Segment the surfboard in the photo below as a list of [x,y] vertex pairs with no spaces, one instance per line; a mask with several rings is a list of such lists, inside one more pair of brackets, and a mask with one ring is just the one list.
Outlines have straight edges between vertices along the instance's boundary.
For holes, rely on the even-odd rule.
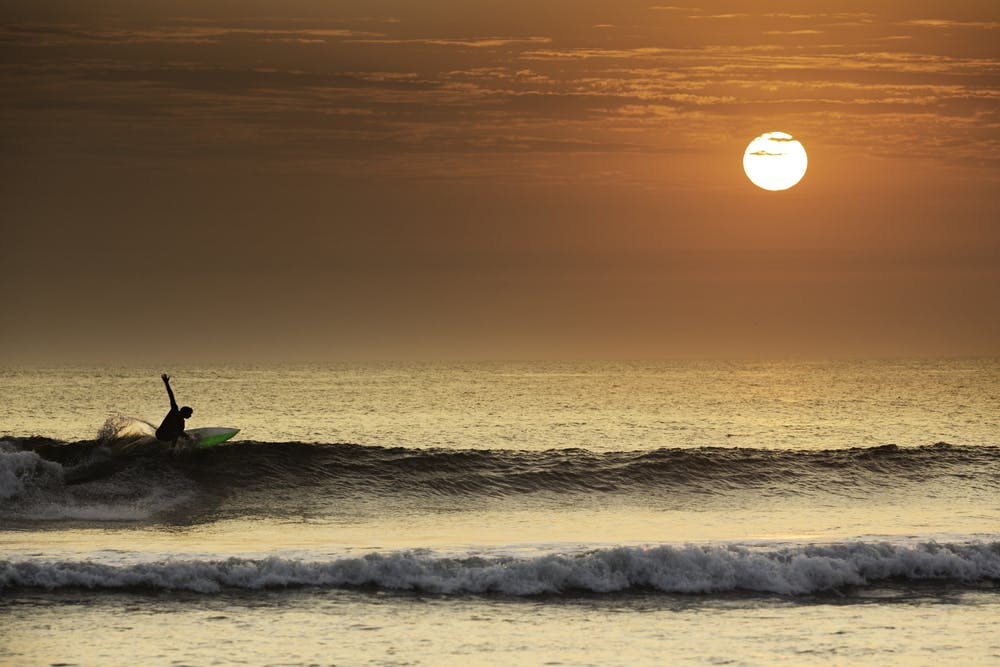
[[194,442],[193,446],[196,448],[208,448],[229,440],[241,430],[237,428],[221,427],[206,427],[186,430],[185,432]]

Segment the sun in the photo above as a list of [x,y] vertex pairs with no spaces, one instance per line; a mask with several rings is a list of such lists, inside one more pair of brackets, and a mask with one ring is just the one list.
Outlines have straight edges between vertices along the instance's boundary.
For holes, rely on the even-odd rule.
[[789,134],[781,132],[767,132],[752,140],[744,152],[743,163],[744,170],[750,181],[760,188],[771,191],[781,191],[792,187],[800,181],[806,172],[808,160],[806,152],[801,143]]

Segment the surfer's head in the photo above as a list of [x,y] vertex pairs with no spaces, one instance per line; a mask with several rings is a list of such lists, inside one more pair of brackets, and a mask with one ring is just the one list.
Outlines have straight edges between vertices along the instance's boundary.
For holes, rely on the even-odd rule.
[[193,413],[193,409],[188,406],[184,406],[179,411],[181,416],[185,419],[190,418]]

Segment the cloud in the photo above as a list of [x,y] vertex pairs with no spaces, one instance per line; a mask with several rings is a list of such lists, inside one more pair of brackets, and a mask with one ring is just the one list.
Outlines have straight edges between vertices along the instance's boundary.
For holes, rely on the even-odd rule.
[[812,29],[800,29],[798,30],[770,30],[765,32],[765,34],[770,35],[800,36],[809,35],[817,35],[824,34],[824,31]]
[[927,28],[936,29],[967,28],[990,30],[994,30],[1000,28],[1000,22],[992,21],[964,21],[948,19],[915,19],[902,22],[902,25],[910,25]]
[[704,15],[696,14],[692,15],[688,18],[696,19],[725,20],[748,18],[752,15],[745,13],[725,13],[721,14]]
[[602,59],[625,60],[637,58],[652,58],[664,56],[668,54],[684,52],[683,50],[666,48],[648,47],[625,49],[586,47],[561,49],[556,48],[546,49],[539,49],[520,52],[519,57],[526,60],[581,60]]
[[763,17],[780,19],[813,21],[818,20],[852,21],[869,22],[875,20],[876,14],[865,12],[816,12],[802,13],[780,12],[763,13]]
[[528,37],[499,37],[477,38],[431,38],[409,39],[362,39],[352,40],[356,43],[395,45],[417,44],[422,45],[454,47],[479,48],[490,48],[526,44],[530,45],[551,43],[552,39],[548,37],[530,36]]
[[[9,94],[3,108],[12,143],[76,141],[81,155],[105,151],[78,128],[101,128],[112,150],[178,155],[214,153],[235,156],[257,151],[263,158],[325,161],[394,160],[401,174],[411,156],[479,154],[485,151],[547,155],[605,151],[648,152],[683,149],[684,142],[720,143],[736,122],[749,124],[778,115],[796,117],[815,134],[823,134],[824,122],[862,128],[874,152],[906,151],[887,119],[912,118],[916,128],[980,142],[982,132],[959,119],[974,118],[981,129],[997,126],[996,59],[963,57],[958,44],[955,51],[925,49],[931,25],[904,36],[899,23],[884,23],[858,34],[834,30],[834,44],[772,37],[821,35],[824,20],[870,20],[870,13],[798,13],[757,16],[758,31],[721,31],[722,23],[702,22],[702,42],[696,39],[667,39],[656,30],[630,24],[629,30],[605,31],[596,42],[593,20],[549,37],[478,32],[474,23],[437,34],[407,30],[408,21],[390,24],[258,20],[221,23],[184,19],[132,29],[63,24],[22,24],[0,29],[0,38],[32,46],[14,51],[23,58],[0,65],[0,78]],[[749,15],[732,13],[702,16],[716,21],[741,20]],[[652,6],[660,12],[695,12],[696,7]],[[151,121],[144,128],[135,124],[145,111]],[[109,42],[129,47],[108,49]],[[225,48],[201,48],[207,42]]]
[[227,38],[236,37],[260,38],[265,41],[323,41],[331,39],[364,38],[379,38],[385,34],[346,28],[299,28],[295,29],[190,25],[169,28],[101,29],[62,24],[23,24],[6,26],[0,30],[3,40],[40,45],[87,43],[175,43],[198,44],[217,43]]

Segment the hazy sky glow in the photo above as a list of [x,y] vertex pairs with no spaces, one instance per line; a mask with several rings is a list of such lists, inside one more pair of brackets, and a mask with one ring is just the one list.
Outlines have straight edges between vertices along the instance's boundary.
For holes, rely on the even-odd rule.
[[[0,360],[122,358],[272,359],[922,355],[1000,354],[1000,14],[994,1],[817,2],[715,2],[457,2],[413,1],[91,2],[24,0],[0,8],[0,186],[3,198]],[[790,132],[810,153],[804,181],[785,193],[767,193],[748,183],[741,166],[748,141],[766,131]]]

